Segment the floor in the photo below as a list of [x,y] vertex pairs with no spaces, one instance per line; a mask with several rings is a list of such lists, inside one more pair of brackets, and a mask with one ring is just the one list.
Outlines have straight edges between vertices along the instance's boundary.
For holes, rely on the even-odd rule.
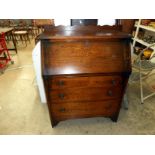
[[[108,135],[119,134],[155,134],[155,96],[149,99],[142,105],[140,104],[139,95],[140,97],[138,83],[136,84],[129,85],[128,89],[129,109],[127,110],[121,109],[120,112],[119,118],[117,123],[113,123],[109,118],[95,118],[79,119],[69,120],[61,122],[54,128],[51,127],[47,106],[45,104],[41,104],[37,86],[36,84],[35,77],[34,69],[32,63],[32,51],[34,47],[34,41],[32,40],[30,44],[26,47],[22,44],[18,44],[18,56],[12,50],[11,55],[15,62],[15,64],[9,66],[5,72],[5,73],[0,75],[0,134],[49,134],[54,135],[79,134],[83,135],[90,134],[104,134]],[[153,85],[153,76],[149,78],[146,84],[146,89],[149,89],[149,86]]]

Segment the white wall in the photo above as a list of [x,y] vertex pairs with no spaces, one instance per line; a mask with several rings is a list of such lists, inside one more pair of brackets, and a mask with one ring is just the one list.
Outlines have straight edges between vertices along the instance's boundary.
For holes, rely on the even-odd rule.
[[100,26],[105,25],[115,25],[115,19],[98,19],[98,25],[102,25]]
[[70,24],[70,19],[54,19],[55,26],[64,25],[65,26],[69,26]]

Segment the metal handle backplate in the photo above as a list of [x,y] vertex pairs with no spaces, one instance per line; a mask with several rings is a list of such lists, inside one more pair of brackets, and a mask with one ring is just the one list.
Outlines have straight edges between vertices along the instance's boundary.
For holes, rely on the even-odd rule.
[[58,94],[58,96],[60,99],[64,99],[64,95],[65,96],[63,93],[59,93],[61,94]]
[[64,85],[64,81],[58,81],[57,84],[59,86],[63,86]]
[[108,92],[108,96],[113,96],[113,93],[110,89]]
[[64,108],[60,108],[59,111],[61,112],[65,112],[67,110]]

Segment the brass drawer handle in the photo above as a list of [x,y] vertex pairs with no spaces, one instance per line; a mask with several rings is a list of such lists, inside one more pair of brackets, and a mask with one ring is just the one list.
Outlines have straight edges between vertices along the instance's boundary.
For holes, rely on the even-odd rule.
[[64,108],[60,108],[59,111],[61,112],[65,112],[67,110]]
[[113,96],[113,93],[110,89],[108,92],[108,96]]
[[64,85],[64,81],[58,81],[57,84],[59,86],[63,86]]
[[59,93],[61,94],[58,94],[58,96],[60,99],[64,99],[64,95],[65,96],[63,93]]

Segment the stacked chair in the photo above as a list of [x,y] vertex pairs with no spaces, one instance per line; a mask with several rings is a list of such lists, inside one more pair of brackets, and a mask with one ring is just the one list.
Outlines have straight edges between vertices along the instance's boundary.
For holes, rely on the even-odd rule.
[[13,62],[8,51],[7,45],[6,44],[5,35],[6,34],[2,33],[0,35],[0,72],[3,73],[4,71],[4,70],[9,62],[11,62],[12,65],[14,62],[14,60]]
[[[155,43],[154,43],[152,44],[151,44],[141,51],[138,55],[133,61],[132,66],[132,75],[130,76],[129,83],[130,84],[137,82],[139,82],[140,88],[140,100],[141,104],[143,104],[145,100],[155,95],[155,92],[150,92],[149,90],[148,95],[144,95],[144,87],[143,85],[146,79],[148,78],[153,74],[154,74],[153,70],[155,69],[155,61],[153,61],[153,58],[155,58],[155,51],[153,51],[150,57],[148,58],[150,59],[142,59],[142,57],[144,54],[144,52],[152,47],[155,47]],[[125,97],[125,105],[127,109],[128,107],[128,101],[126,95]]]
[[16,27],[14,27],[14,29],[12,33],[15,41],[16,41],[17,44],[20,40],[21,41],[23,45],[25,43],[26,47],[27,46],[27,42],[31,43],[30,42],[29,34],[29,30],[25,21],[24,20],[20,20],[18,26]]

